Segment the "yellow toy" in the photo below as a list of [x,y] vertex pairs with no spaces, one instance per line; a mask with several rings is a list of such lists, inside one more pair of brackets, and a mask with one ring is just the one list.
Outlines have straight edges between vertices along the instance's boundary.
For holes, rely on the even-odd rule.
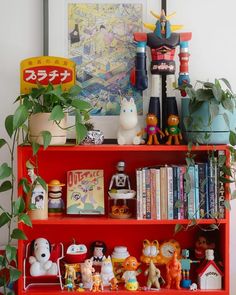
[[94,273],[92,277],[93,281],[92,286],[90,291],[94,292],[98,292],[103,291],[103,285],[101,277],[99,273],[97,271],[95,274]]
[[144,263],[149,264],[152,260],[154,264],[155,263],[158,261],[159,247],[159,242],[156,240],[155,240],[151,242],[149,240],[145,239],[143,242],[143,247],[142,254],[140,258],[140,261]]

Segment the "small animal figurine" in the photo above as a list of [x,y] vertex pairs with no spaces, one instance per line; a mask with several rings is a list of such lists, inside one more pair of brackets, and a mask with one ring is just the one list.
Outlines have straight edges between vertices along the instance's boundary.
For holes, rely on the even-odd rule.
[[117,291],[118,289],[118,281],[116,277],[114,277],[109,281],[110,285],[110,290],[113,291]]
[[98,272],[95,272],[92,277],[93,281],[92,286],[90,290],[90,291],[94,292],[98,292],[103,291],[103,285],[102,281],[101,276]]
[[92,253],[93,266],[94,265],[101,265],[106,253],[107,246],[106,245],[103,241],[100,241],[96,240],[91,244],[90,249]]
[[73,291],[75,288],[76,273],[75,268],[71,265],[66,265],[65,280],[65,286],[63,287],[67,287],[68,292],[69,291]]
[[164,137],[165,135],[158,126],[158,119],[155,114],[148,113],[146,119],[146,125],[147,125],[145,129],[144,129],[148,136],[147,146],[148,145],[153,145],[151,144],[158,145],[159,143],[157,136],[157,133],[161,134],[160,135],[160,137]]
[[149,264],[151,260],[152,261],[155,263],[157,262],[157,258],[159,253],[159,242],[156,240],[150,242],[150,241],[146,239],[143,241],[143,245],[142,254],[140,258],[140,261],[144,263]]
[[168,135],[168,139],[166,143],[167,145],[171,145],[172,143],[172,139],[174,139],[174,143],[175,145],[179,145],[180,144],[180,140],[182,140],[182,136],[179,126],[178,128],[179,122],[179,117],[175,115],[171,114],[172,115],[169,115],[167,122],[168,126],[165,130],[165,133],[167,137]]
[[66,185],[62,183],[61,184],[59,180],[54,179],[50,181],[48,185],[48,211],[49,215],[60,215],[62,214],[65,207],[64,202],[62,198],[62,187]]
[[91,259],[86,259],[81,265],[81,271],[82,281],[84,285],[84,288],[92,289],[91,288],[93,281],[92,275],[95,271],[96,270],[92,267],[93,263],[93,260]]
[[159,290],[160,288],[159,278],[161,278],[161,274],[159,269],[155,266],[152,260],[151,260],[148,268],[144,273],[145,276],[148,276],[147,283],[147,288],[149,289],[153,286],[157,289]]
[[119,127],[117,137],[117,141],[119,145],[127,145],[131,144],[138,145],[144,142],[143,141],[140,134],[139,136],[138,134],[141,130],[140,125],[139,127],[138,120],[137,109],[133,98],[130,98],[130,101],[125,98],[121,98],[121,105],[119,121]]
[[179,260],[177,258],[177,252],[174,252],[174,254],[170,261],[166,264],[166,277],[167,283],[166,288],[168,289],[172,288],[176,289],[180,289],[181,273],[181,264]]
[[53,262],[50,260],[51,246],[49,242],[49,241],[44,238],[37,238],[31,242],[31,250],[32,256],[29,257],[30,269],[30,275],[33,276],[55,275],[57,275],[58,271],[57,264]]
[[124,270],[125,270],[122,276],[122,278],[125,282],[125,288],[128,290],[137,290],[138,288],[138,282],[136,277],[141,273],[141,270],[137,268],[141,265],[140,264],[135,257],[131,256],[129,256],[124,260],[123,265]]
[[110,280],[115,277],[114,275],[112,263],[111,258],[109,255],[108,257],[103,259],[101,267],[101,277],[103,285],[104,286],[110,286]]

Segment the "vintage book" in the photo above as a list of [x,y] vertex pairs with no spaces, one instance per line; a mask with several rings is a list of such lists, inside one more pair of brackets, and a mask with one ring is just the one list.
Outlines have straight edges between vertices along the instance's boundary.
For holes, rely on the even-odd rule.
[[190,192],[188,194],[188,217],[189,219],[196,218],[195,212],[196,214],[195,199],[195,167],[193,166],[189,166],[188,171],[190,182]]
[[150,168],[150,172],[151,186],[151,219],[156,219],[156,170],[158,169],[154,168]]
[[160,180],[161,184],[160,189],[160,195],[161,213],[161,219],[164,220],[168,219],[168,212],[167,214],[168,208],[168,203],[167,186],[167,165],[163,166],[165,167],[160,167]]
[[205,218],[206,208],[206,200],[208,197],[208,181],[206,171],[207,173],[208,167],[207,169],[208,165],[207,163],[198,163],[198,167],[199,183],[199,204],[200,214],[200,218]]
[[200,218],[200,214],[199,201],[199,169],[198,164],[195,164],[194,167],[194,177],[195,177],[194,181],[195,187],[194,185],[195,191],[195,216],[198,220]]
[[[224,205],[225,199],[225,190],[224,183],[221,181],[220,177],[224,177],[224,171],[218,167],[218,218],[222,218],[222,220],[225,216],[225,203]],[[221,150],[219,151],[218,152],[218,162],[220,162],[220,157],[225,157],[225,151]]]
[[180,206],[179,211],[180,219],[185,219],[185,215],[186,217],[187,219],[187,213],[185,214],[185,208],[187,208],[187,199],[186,194],[184,190],[184,175],[186,172],[186,166],[180,166],[179,169],[179,184]]
[[214,218],[215,210],[215,174],[214,159],[215,158],[211,157],[208,162],[209,163],[208,170],[208,191],[209,207],[207,213],[207,217],[210,218]]
[[147,198],[146,191],[146,171],[148,170],[146,167],[142,169],[142,218],[145,219],[146,219],[146,196]]
[[173,168],[168,166],[167,169],[167,187],[168,205],[168,219],[171,220],[173,219],[174,209],[173,191]]
[[156,219],[159,220],[161,219],[161,210],[160,193],[161,186],[160,177],[160,168],[157,168],[156,171]]
[[145,181],[146,197],[146,219],[151,219],[151,175],[150,168],[149,168],[145,170]]
[[67,214],[92,214],[99,215],[105,213],[104,206],[104,181],[103,170],[72,170],[67,172]]

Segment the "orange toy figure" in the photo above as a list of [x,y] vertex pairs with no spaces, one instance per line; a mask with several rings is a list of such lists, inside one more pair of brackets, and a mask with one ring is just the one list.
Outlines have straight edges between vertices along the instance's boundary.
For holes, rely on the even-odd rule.
[[158,126],[158,119],[155,114],[153,114],[149,113],[148,115],[147,113],[146,122],[147,126],[142,133],[146,132],[148,134],[148,138],[147,145],[153,145],[151,144],[158,145],[159,143],[157,136],[157,133],[159,133],[161,137],[164,137],[165,135]]
[[117,281],[116,277],[114,277],[109,281],[110,285],[110,290],[113,291],[117,291],[118,289],[118,279]]
[[182,135],[180,130],[178,126],[179,124],[179,117],[175,115],[171,114],[172,115],[169,115],[167,122],[168,127],[165,129],[165,133],[168,137],[166,144],[171,145],[172,143],[172,138],[174,138],[174,144],[179,146],[180,142],[179,140],[182,140]]
[[181,273],[181,264],[179,260],[177,258],[177,254],[175,251],[174,254],[172,258],[166,265],[166,276],[167,284],[166,288],[168,289],[171,288],[180,289]]
[[92,277],[93,281],[91,289],[92,292],[98,292],[103,291],[103,286],[101,277],[99,273],[97,271]]
[[126,289],[129,289],[130,283],[135,284],[135,288],[131,290],[137,290],[138,288],[137,276],[141,273],[141,270],[137,268],[141,265],[140,264],[135,257],[131,256],[129,256],[124,260],[123,265],[124,270],[125,270],[122,276],[122,278],[125,282],[125,285]]

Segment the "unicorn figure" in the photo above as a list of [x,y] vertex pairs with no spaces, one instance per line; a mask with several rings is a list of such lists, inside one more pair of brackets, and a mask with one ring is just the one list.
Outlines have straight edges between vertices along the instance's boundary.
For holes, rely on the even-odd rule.
[[119,121],[119,127],[118,131],[117,140],[119,145],[131,144],[138,145],[142,143],[143,143],[143,141],[141,137],[141,129],[138,123],[138,120],[137,109],[133,98],[130,98],[130,101],[125,98],[121,98],[121,107]]

